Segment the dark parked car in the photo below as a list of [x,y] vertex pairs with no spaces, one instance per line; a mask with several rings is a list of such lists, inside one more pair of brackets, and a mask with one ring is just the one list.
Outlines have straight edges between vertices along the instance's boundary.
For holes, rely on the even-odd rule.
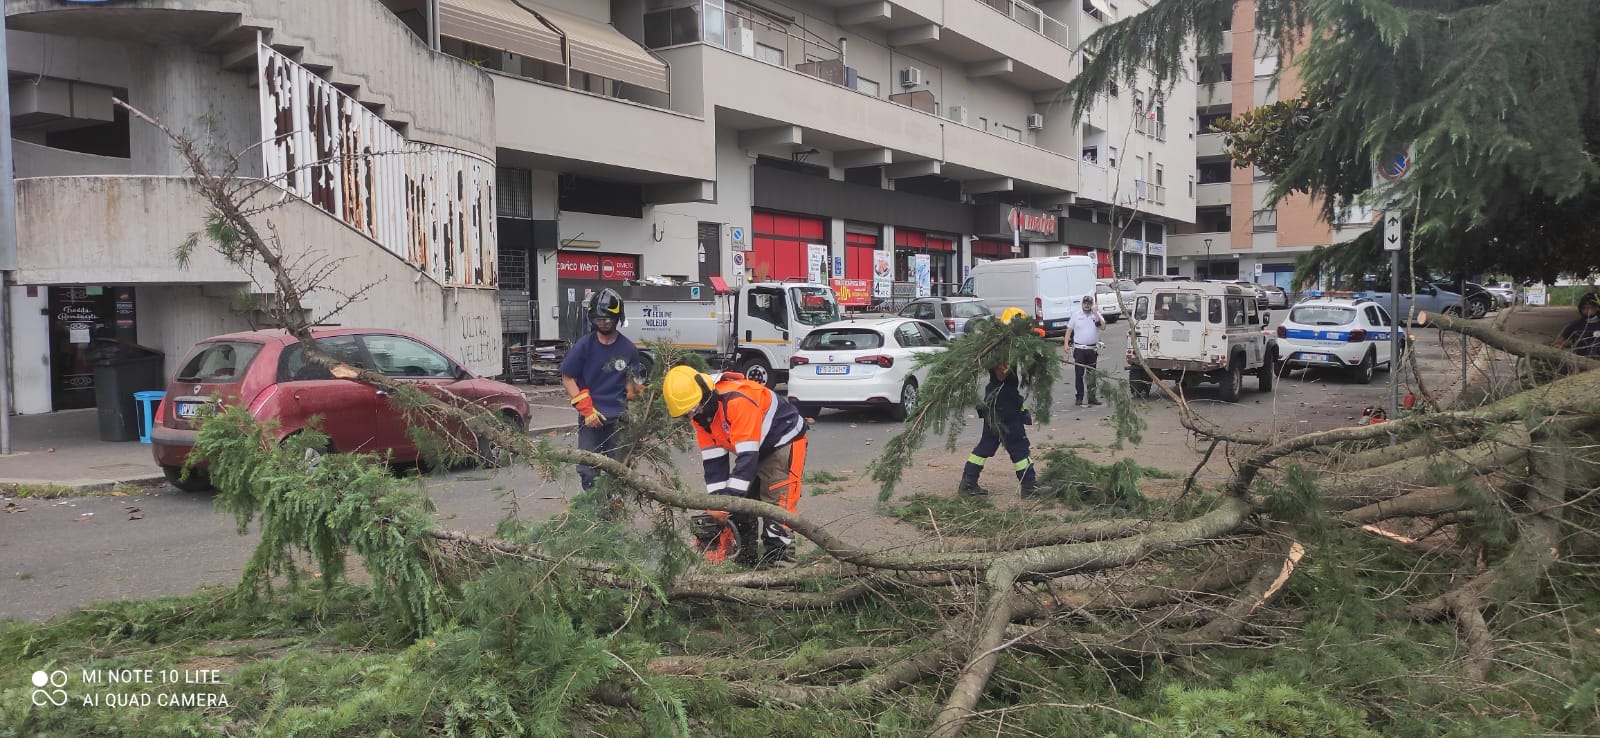
[[[1467,317],[1475,319],[1483,317],[1489,313],[1499,309],[1501,302],[1499,298],[1482,285],[1472,282],[1466,282],[1464,296]],[[1460,283],[1441,281],[1438,286],[1442,289],[1455,289]]]
[[970,320],[992,318],[993,314],[981,299],[974,297],[926,297],[915,299],[899,311],[898,316],[917,319],[934,325],[942,331],[947,338],[963,334]]
[[[210,487],[202,459],[186,479],[180,480],[181,469],[198,435],[194,422],[206,407],[219,401],[222,406],[245,406],[258,421],[276,421],[275,435],[280,440],[307,428],[313,416],[321,418],[318,429],[328,436],[329,452],[381,453],[396,462],[417,461],[420,455],[401,409],[389,400],[388,393],[370,385],[334,377],[328,368],[311,362],[295,338],[281,329],[221,335],[198,342],[179,363],[157,412],[152,431],[153,456],[170,482],[181,490],[196,491]],[[457,361],[421,339],[403,332],[374,328],[341,328],[314,331],[320,349],[348,364],[370,369],[433,394],[451,394],[494,412],[511,427],[524,428],[528,417],[528,404],[522,392],[511,385],[473,375]],[[497,453],[484,441],[476,441],[479,455],[491,460]]]

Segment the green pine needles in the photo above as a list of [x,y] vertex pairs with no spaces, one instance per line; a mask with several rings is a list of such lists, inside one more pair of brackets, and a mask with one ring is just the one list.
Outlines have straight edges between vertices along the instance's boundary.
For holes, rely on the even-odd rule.
[[1003,361],[1017,375],[1031,412],[1039,423],[1049,423],[1053,399],[1052,390],[1062,371],[1060,345],[1035,335],[1032,320],[1016,318],[1010,322],[984,321],[979,328],[950,342],[946,351],[923,354],[917,358],[918,368],[926,368],[926,379],[918,394],[918,404],[897,434],[888,441],[881,456],[868,468],[873,480],[880,484],[879,502],[888,500],[930,431],[945,434],[947,449],[954,450],[958,434],[965,426],[967,415],[982,403],[982,389],[992,368]]
[[435,551],[426,533],[434,527],[432,503],[414,484],[395,479],[386,466],[358,454],[321,454],[328,440],[314,431],[294,434],[280,444],[242,408],[233,408],[207,420],[201,427],[194,453],[209,459],[219,508],[233,514],[243,535],[252,521],[258,521],[261,540],[242,574],[237,593],[246,599],[271,589],[273,577],[282,576],[295,586],[300,572],[293,556],[295,549],[309,553],[321,571],[323,587],[329,588],[342,576],[346,553],[358,554],[373,579],[374,594],[402,623],[422,634],[443,625],[449,595],[435,568]]

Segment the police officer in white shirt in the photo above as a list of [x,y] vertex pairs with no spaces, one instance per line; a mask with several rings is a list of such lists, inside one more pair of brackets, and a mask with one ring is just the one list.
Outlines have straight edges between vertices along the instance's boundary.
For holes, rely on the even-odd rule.
[[1098,358],[1099,331],[1105,324],[1096,307],[1095,298],[1093,294],[1083,297],[1081,312],[1072,316],[1068,321],[1064,343],[1064,349],[1069,351],[1075,366],[1075,402],[1081,409],[1102,404],[1096,399],[1097,389],[1094,371]]

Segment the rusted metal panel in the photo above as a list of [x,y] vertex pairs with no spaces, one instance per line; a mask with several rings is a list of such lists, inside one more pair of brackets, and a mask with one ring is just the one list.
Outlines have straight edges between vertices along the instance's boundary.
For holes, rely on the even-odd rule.
[[492,161],[460,150],[409,141],[376,115],[320,77],[262,43],[257,48],[265,177],[357,230],[440,283],[452,286],[493,288],[497,282],[494,198],[495,168]]

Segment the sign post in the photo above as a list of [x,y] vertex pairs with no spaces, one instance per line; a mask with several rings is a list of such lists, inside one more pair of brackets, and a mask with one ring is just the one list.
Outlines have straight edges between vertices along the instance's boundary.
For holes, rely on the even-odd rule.
[[[1383,213],[1384,228],[1383,239],[1384,249],[1389,253],[1391,275],[1389,312],[1391,317],[1390,336],[1391,349],[1389,378],[1390,382],[1390,399],[1387,417],[1398,420],[1399,396],[1398,387],[1401,326],[1406,325],[1406,317],[1398,315],[1399,297],[1399,257],[1403,242],[1401,215],[1398,202],[1393,202]],[[1409,147],[1406,151],[1396,153],[1380,163],[1377,169],[1378,176],[1391,183],[1397,183],[1406,178],[1413,166]],[[1396,440],[1391,435],[1391,444]]]

